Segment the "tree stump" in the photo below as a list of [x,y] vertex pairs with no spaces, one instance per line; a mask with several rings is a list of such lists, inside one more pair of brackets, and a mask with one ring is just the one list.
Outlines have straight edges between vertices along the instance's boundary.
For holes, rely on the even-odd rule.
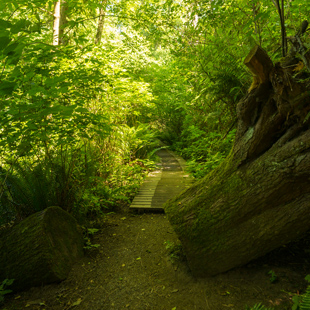
[[[310,142],[309,115],[310,107],[309,84],[293,76],[294,65],[284,69],[280,64],[273,65],[267,54],[259,48],[254,48],[246,59],[246,64],[255,76],[259,76],[259,84],[240,101],[237,107],[238,125],[234,145],[230,154],[220,166],[179,196],[168,202],[165,207],[165,211],[183,246],[190,267],[195,276],[211,276],[245,264],[284,244],[302,236],[310,227]],[[310,74],[306,73],[308,79]]]
[[0,237],[0,282],[5,279],[16,279],[11,287],[15,291],[27,289],[31,287],[54,282],[58,282],[66,279],[73,263],[79,258],[83,256],[83,238],[81,233],[78,229],[75,219],[65,211],[58,207],[50,207],[27,218],[17,225],[8,230],[1,232]]
[[265,51],[258,45],[257,45],[252,48],[252,49],[249,54],[244,61],[244,64],[249,68],[253,75],[253,76],[257,78],[259,82],[259,84],[264,83],[269,81],[269,75],[273,67],[272,61],[271,60]]

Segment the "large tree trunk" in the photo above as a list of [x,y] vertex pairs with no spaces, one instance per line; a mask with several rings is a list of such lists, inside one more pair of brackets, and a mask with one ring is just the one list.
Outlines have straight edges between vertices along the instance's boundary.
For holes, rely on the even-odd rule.
[[[214,275],[244,264],[267,253],[268,252],[301,236],[310,228],[310,136],[309,121],[310,99],[309,92],[310,86],[308,82],[302,82],[310,73],[298,73],[297,65],[283,67],[278,62],[274,67],[268,55],[257,45],[246,58],[245,63],[255,76],[255,82],[247,96],[240,101],[237,108],[238,126],[234,146],[229,156],[219,167],[178,197],[167,203],[165,209],[169,219],[182,242],[189,265],[195,275],[200,276]],[[303,47],[299,45],[298,50],[307,63],[310,57],[302,51]]]
[[83,238],[81,233],[77,228],[77,224],[73,217],[59,207],[51,207],[29,217],[14,227],[8,230],[0,231],[0,282],[5,279],[15,279],[12,288],[14,291],[27,289],[33,286],[38,286],[49,283],[62,281],[66,278],[75,260],[83,256]]

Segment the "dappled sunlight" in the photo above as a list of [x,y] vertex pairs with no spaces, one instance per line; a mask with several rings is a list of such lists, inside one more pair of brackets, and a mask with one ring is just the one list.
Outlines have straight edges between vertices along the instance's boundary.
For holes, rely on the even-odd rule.
[[[309,189],[310,105],[309,9],[304,0],[261,0],[257,1],[189,0],[120,0],[86,1],[0,0],[0,308],[11,310],[23,308],[61,310],[78,309],[188,310],[197,309],[224,310],[306,309],[310,294],[307,287],[309,264]],[[44,215],[57,209],[64,221],[46,221]],[[69,254],[84,246],[85,256],[75,262]],[[74,231],[77,242],[73,244],[59,233],[70,235]],[[294,241],[305,236],[304,244]],[[22,278],[31,279],[21,286]]]

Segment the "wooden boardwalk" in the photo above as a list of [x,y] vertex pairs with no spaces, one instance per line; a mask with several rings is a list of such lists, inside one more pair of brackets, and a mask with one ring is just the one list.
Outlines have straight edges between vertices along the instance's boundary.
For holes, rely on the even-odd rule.
[[158,210],[163,211],[163,204],[171,198],[175,196],[188,187],[193,182],[193,178],[188,175],[185,171],[185,160],[167,149],[161,149],[155,153],[161,158],[161,164],[159,165],[159,169],[152,172],[148,175],[131,204],[130,209],[135,210],[148,210],[153,211]]

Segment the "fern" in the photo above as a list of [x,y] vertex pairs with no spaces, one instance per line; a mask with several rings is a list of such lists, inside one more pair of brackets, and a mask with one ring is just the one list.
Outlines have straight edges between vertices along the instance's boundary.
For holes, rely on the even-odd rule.
[[300,305],[300,309],[303,310],[310,310],[310,284],[307,288],[306,293],[303,295],[302,302]]
[[8,173],[7,172],[4,179],[4,173],[1,174],[2,180],[4,187],[1,202],[2,209],[10,209],[15,210],[15,212],[21,219],[33,213],[44,209],[49,206],[57,204],[52,191],[55,187],[53,178],[47,168],[41,163],[33,164],[24,161],[23,163],[14,163],[13,168],[13,172]]
[[245,309],[250,310],[271,310],[274,308],[268,308],[263,305],[260,303],[258,304],[256,304],[252,307],[250,308],[248,307]]

